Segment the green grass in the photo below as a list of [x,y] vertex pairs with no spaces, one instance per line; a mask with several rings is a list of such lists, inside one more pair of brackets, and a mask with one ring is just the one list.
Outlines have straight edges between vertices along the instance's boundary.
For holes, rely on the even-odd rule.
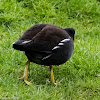
[[[7,99],[14,100],[12,99],[27,100],[100,100],[100,0],[45,0],[0,0],[0,99]],[[23,75],[25,63],[27,59],[23,52],[18,51],[13,49],[12,47],[12,43],[16,41],[23,33],[25,31],[33,25],[37,24],[41,24],[39,23],[44,23],[53,24],[59,26],[63,28],[70,27],[74,28],[76,32],[75,37],[75,49],[71,59],[64,64],[59,66],[54,66],[54,71],[55,79],[59,86],[55,86],[47,81],[50,79],[50,73],[48,70],[47,66],[43,66],[32,63],[31,62],[30,69],[30,75],[28,80],[32,80],[32,85],[30,86],[25,85],[22,81],[17,78]]]

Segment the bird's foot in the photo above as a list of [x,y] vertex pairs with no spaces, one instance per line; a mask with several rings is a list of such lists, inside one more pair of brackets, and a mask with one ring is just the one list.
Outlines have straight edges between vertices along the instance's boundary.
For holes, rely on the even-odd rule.
[[32,83],[28,81],[23,77],[19,78],[17,78],[23,80],[27,85],[31,85]]
[[24,78],[25,77],[21,77],[17,79],[23,80]]
[[28,85],[31,85],[32,83],[26,80],[23,81]]
[[60,86],[63,81],[63,79],[59,81],[56,81],[56,83],[54,82],[53,84],[56,86]]
[[57,83],[54,83],[55,86],[57,86]]

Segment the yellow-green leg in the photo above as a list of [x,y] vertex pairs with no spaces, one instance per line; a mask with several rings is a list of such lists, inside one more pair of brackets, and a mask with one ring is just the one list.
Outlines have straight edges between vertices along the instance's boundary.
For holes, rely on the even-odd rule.
[[27,81],[28,77],[28,67],[30,63],[30,61],[28,60],[25,65],[24,76],[23,75],[24,81],[27,85],[30,85],[32,83]]
[[51,79],[52,83],[55,83],[53,71],[53,67],[51,65],[50,67],[51,75]]
[[19,78],[19,79],[23,79],[26,84],[29,85],[32,83],[27,81],[28,77],[28,67],[30,63],[30,61],[28,60],[25,65],[25,68],[23,78]]

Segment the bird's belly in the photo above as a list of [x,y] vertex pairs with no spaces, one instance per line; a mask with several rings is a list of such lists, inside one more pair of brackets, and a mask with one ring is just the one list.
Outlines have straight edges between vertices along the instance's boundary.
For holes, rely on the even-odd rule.
[[37,64],[49,66],[50,65],[59,65],[64,63],[68,60],[69,60],[73,52],[73,47],[70,48],[66,50],[67,49],[54,53],[52,53],[50,57],[44,60],[42,59],[45,57],[49,55],[50,54],[43,53],[31,52],[27,51],[29,52],[25,52],[25,53],[27,57],[30,61],[31,62],[33,62]]
[[68,60],[69,60],[73,52],[73,50],[69,52],[64,52],[56,53],[52,54],[50,58],[49,56],[49,58],[44,60],[44,61],[41,62],[41,64],[49,66],[50,65],[60,65],[64,63]]

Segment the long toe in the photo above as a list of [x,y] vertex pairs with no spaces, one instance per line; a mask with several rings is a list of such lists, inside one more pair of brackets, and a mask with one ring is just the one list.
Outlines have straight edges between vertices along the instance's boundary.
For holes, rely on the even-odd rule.
[[32,83],[26,80],[23,81],[28,85],[31,85]]

